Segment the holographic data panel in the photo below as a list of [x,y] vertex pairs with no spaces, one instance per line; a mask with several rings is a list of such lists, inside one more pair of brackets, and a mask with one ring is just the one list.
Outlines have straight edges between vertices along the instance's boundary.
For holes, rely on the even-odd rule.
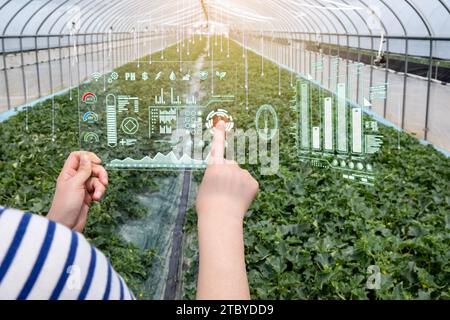
[[106,74],[93,73],[91,81],[79,86],[78,106],[80,121],[80,139],[82,149],[94,152],[100,156],[108,168],[124,169],[171,170],[192,169],[202,169],[206,167],[210,151],[211,129],[216,115],[226,121],[231,130],[233,118],[229,111],[236,103],[236,67],[231,70],[215,70],[211,63],[207,62],[200,65],[194,62],[167,62],[142,63],[139,67],[134,64],[129,64]]
[[305,79],[297,81],[293,109],[298,113],[298,121],[296,125],[296,140],[300,160],[320,168],[329,168],[341,172],[344,178],[365,185],[373,185],[376,177],[375,166],[372,161],[373,155],[379,151],[383,143],[382,137],[379,133],[378,122],[364,116],[363,107],[347,99],[348,90],[346,82],[338,83],[336,93],[325,90],[316,82]]

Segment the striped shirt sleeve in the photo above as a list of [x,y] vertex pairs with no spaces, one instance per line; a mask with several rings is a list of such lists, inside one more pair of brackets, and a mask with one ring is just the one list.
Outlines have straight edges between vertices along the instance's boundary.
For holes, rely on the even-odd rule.
[[82,235],[43,217],[11,209],[0,207],[0,299],[18,300],[58,300],[129,300],[135,298],[126,285],[122,277],[115,272],[106,256],[88,243]]

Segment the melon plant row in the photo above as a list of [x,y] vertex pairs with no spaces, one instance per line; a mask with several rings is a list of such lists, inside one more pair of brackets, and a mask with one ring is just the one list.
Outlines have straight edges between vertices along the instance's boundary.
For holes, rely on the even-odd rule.
[[[289,107],[294,92],[290,81],[296,77],[285,70],[281,71],[281,96],[278,91],[279,70],[275,64],[265,61],[265,75],[261,78],[261,57],[248,51],[249,111],[245,111],[245,67],[241,47],[231,41],[230,57],[219,50],[215,51],[216,67],[229,70],[234,66],[238,73],[236,82],[221,81],[222,86],[236,86],[238,102],[231,111],[238,127],[248,128],[253,125],[257,108],[264,104],[274,105],[280,122],[280,171],[274,176],[261,176],[258,166],[245,166],[260,182],[260,192],[247,215],[245,227],[246,258],[252,299],[450,299],[449,233],[450,223],[450,160],[429,146],[422,145],[414,138],[389,128],[381,127],[386,142],[375,160],[380,178],[374,187],[355,185],[344,180],[336,172],[312,168],[299,162],[290,130],[296,115]],[[67,94],[55,98],[55,125],[56,141],[52,143],[52,130],[51,126],[52,102],[48,100],[0,124],[0,204],[44,214],[49,210],[56,178],[64,160],[71,151],[79,149],[77,102]],[[115,269],[123,275],[137,297],[146,298],[143,284],[148,278],[162,276],[149,273],[155,250],[142,250],[127,242],[118,233],[119,225],[129,219],[138,219],[146,214],[146,210],[139,202],[136,196],[139,192],[158,188],[153,178],[161,173],[111,171],[108,194],[103,202],[92,207],[86,234],[90,241],[109,256]],[[198,262],[195,210],[191,208],[187,217],[183,258],[183,298],[194,299]],[[381,289],[371,291],[366,285],[368,266],[379,266],[381,273]],[[195,60],[203,51],[206,41],[198,41],[192,46],[190,56],[183,55],[183,60]],[[165,50],[166,60],[176,61],[179,57],[174,46]],[[194,176],[198,183],[202,177],[200,171]],[[160,60],[160,53],[155,53],[152,60]],[[154,71],[152,65],[145,65],[149,72]],[[123,68],[134,68],[134,63]]]
[[[252,298],[261,299],[450,299],[450,232],[450,160],[430,146],[424,146],[413,137],[390,128],[380,126],[385,142],[382,150],[373,160],[377,167],[378,177],[375,188],[349,183],[334,171],[314,168],[299,162],[290,129],[296,120],[296,114],[289,109],[295,92],[290,83],[297,77],[284,69],[281,73],[282,91],[279,97],[279,67],[266,60],[264,64],[264,76],[261,77],[261,57],[248,50],[249,112],[245,111],[245,64],[242,48],[233,42],[229,60],[224,54],[216,53],[217,67],[237,64],[240,103],[232,113],[241,128],[254,122],[256,112],[260,105],[270,104],[276,109],[280,123],[280,170],[276,176],[261,176],[259,166],[246,166],[260,183],[260,191],[247,216],[245,226],[246,259]],[[185,246],[184,281],[184,294],[186,298],[194,298],[198,259],[195,243],[196,235],[195,211],[191,209],[185,229],[192,245]],[[381,271],[381,281],[379,290],[368,289],[367,281],[371,274],[367,269],[374,265]]]

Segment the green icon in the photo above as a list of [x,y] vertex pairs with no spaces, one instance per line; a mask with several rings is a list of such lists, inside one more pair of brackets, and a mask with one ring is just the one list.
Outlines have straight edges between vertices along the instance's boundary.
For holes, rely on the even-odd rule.
[[185,81],[190,81],[191,79],[190,70],[188,73],[183,76],[182,80]]
[[208,71],[200,71],[199,74],[199,79],[201,80],[205,80],[207,79],[209,74]]
[[226,77],[227,73],[227,72],[216,71],[216,76],[221,80],[222,80]]
[[127,118],[125,118],[122,123],[121,126],[123,132],[129,135],[134,135],[139,129],[139,123],[135,118],[129,117]]
[[118,80],[119,76],[117,72],[112,72],[109,77],[108,79],[108,83],[114,83],[112,82]]
[[126,72],[125,75],[125,80],[128,81],[136,81],[136,73],[134,72]]
[[121,146],[134,146],[136,144],[137,140],[138,139],[123,139],[119,142]]
[[101,73],[97,72],[93,72],[95,73],[91,73],[93,74],[91,75],[93,80],[97,82],[101,77],[102,76]]
[[99,137],[96,133],[90,132],[86,132],[85,134],[84,132],[83,138],[84,142],[92,143],[96,143],[99,142]]
[[[267,104],[268,105],[263,105],[259,108],[257,112],[255,121],[256,129],[261,139],[268,140],[266,141],[272,140],[275,136],[277,132],[278,128],[278,119],[277,114],[275,110],[272,106]],[[262,127],[262,123],[264,124]]]

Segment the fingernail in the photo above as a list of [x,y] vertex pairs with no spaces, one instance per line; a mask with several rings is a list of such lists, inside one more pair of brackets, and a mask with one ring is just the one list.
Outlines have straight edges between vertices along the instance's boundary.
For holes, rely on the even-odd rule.
[[89,161],[89,156],[88,158],[87,154],[83,154],[81,157],[81,163],[84,164],[88,163]]
[[225,124],[223,120],[219,120],[214,126],[213,128],[215,129],[220,128],[218,127],[222,125]]

